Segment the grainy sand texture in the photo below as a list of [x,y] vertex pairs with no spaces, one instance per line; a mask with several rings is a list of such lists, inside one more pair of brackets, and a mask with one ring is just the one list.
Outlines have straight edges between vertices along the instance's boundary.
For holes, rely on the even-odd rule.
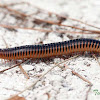
[[[34,30],[16,28],[18,29],[11,29],[0,26],[0,48],[13,47],[25,45],[29,45],[42,44],[57,42],[67,41],[72,39],[83,38],[90,38],[100,40],[100,35],[98,34],[91,33],[87,34],[83,34],[86,32],[84,31],[75,29],[75,28],[66,27],[62,26],[54,25],[46,23],[36,20],[37,19],[49,20],[50,21],[56,22],[60,19],[54,14],[48,15],[48,12],[52,12],[63,16],[67,16],[69,18],[63,20],[62,24],[67,25],[78,27],[80,28],[99,31],[100,23],[100,0],[2,0],[0,3],[0,24],[9,26],[9,25],[13,26],[32,28],[42,29],[49,30],[54,30],[50,32],[42,32]],[[26,72],[30,78],[28,80],[25,76],[20,70],[18,66],[12,69],[6,71],[2,73],[0,73],[0,100],[5,100],[19,93],[36,82],[39,78],[49,70],[52,68],[54,68],[50,71],[43,77],[33,86],[22,93],[18,95],[22,97],[23,97],[27,100],[99,100],[100,98],[100,66],[98,62],[100,61],[100,57],[97,57],[98,61],[97,61],[95,57],[91,56],[90,57],[89,54],[81,55],[80,55],[65,62],[55,66],[55,62],[57,64],[65,60],[62,58],[57,58],[45,61],[38,60],[34,61],[28,61],[21,65]],[[29,17],[25,18],[22,14],[22,16],[16,12],[11,11],[5,7],[1,7],[1,5],[12,4],[10,3],[14,3],[16,4],[7,6],[11,9],[16,10],[23,13],[27,15],[29,15]],[[11,64],[10,62],[3,63],[0,59],[0,71],[7,68],[11,67],[15,63]],[[71,19],[76,19],[95,26],[99,28],[97,28],[91,27],[85,24],[79,23],[81,22],[74,21]],[[90,85],[87,81],[81,80],[84,78],[89,81],[93,85],[89,92]],[[74,33],[66,32],[62,32],[60,33],[55,30],[66,31],[70,31]],[[82,79],[76,75],[74,75],[74,72],[78,73],[78,74],[82,76]],[[64,68],[64,64],[65,65],[69,68]],[[28,4],[24,4],[24,2],[30,3]],[[21,3],[22,4],[17,4],[17,3]],[[80,32],[82,33],[77,33]],[[73,73],[72,70],[74,71]]]

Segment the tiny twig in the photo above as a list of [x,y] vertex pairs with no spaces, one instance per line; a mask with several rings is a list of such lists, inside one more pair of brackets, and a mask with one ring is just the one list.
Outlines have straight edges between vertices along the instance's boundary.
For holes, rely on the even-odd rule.
[[47,94],[48,99],[46,100],[49,100],[51,96],[47,91],[45,94],[46,96]]
[[92,84],[90,84],[89,87],[88,91],[87,91],[85,100],[88,100],[88,96],[92,86]]
[[7,9],[9,11],[19,15],[23,17],[27,17],[27,15],[23,13],[16,10],[12,9],[5,5],[0,5],[0,7]]
[[2,38],[6,46],[7,49],[9,47],[3,36],[2,37]]
[[100,31],[91,30],[85,29],[80,28],[78,27],[67,25],[61,24],[58,22],[49,21],[37,18],[34,19],[47,23],[56,25],[61,26],[69,27],[74,28],[79,30],[92,32],[95,33],[100,33]]
[[3,72],[16,67],[28,61],[29,60],[31,59],[27,59],[17,64],[13,65],[13,66],[8,68],[1,71],[0,72],[0,73],[4,73]]
[[79,74],[76,72],[72,70],[72,73],[80,78],[84,81],[90,84],[92,83],[88,80],[84,78]]
[[14,97],[12,97],[6,100],[27,100],[23,97],[21,97],[17,95]]
[[95,55],[94,53],[93,56],[95,58],[99,65],[100,67],[100,63],[98,59]]
[[[67,31],[55,30],[56,31],[43,29],[35,28],[31,28],[23,27],[25,28],[21,27],[15,26],[8,25],[10,26],[6,25],[0,24],[0,28],[1,27],[12,29],[20,29],[29,30],[33,30],[43,32],[52,32],[65,33],[69,33],[76,34],[74,33],[84,34],[82,33],[86,34],[90,34],[91,33],[81,32],[77,32],[73,31],[75,32]],[[100,34],[100,33],[96,33],[96,34]]]
[[4,4],[2,5],[5,6],[12,6],[16,5],[25,4],[29,5],[29,3],[27,2],[16,2],[16,3]]
[[20,69],[26,77],[28,80],[30,78],[26,72],[20,64],[19,67]]
[[[79,22],[88,26],[90,26],[94,28],[100,29],[100,27],[95,26],[87,23],[80,20],[69,17],[68,18],[68,19]],[[66,16],[66,18],[67,18],[67,17]]]

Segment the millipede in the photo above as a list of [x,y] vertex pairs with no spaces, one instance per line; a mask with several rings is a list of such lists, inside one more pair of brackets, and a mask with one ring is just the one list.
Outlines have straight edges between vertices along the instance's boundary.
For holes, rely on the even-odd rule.
[[86,52],[95,53],[100,53],[100,41],[92,39],[80,38],[82,39],[76,39],[62,42],[54,43],[39,45],[28,45],[22,46],[11,48],[4,49],[0,49],[0,57],[1,59],[14,60],[28,58],[43,58],[55,56],[65,55],[69,55],[69,54],[81,52],[82,53],[88,51]]

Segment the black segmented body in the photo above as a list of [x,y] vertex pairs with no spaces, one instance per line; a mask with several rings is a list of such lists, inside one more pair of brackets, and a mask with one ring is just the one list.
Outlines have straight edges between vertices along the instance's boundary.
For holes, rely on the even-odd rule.
[[48,44],[38,45],[29,45],[23,46],[12,48],[4,49],[0,49],[0,58],[2,59],[6,59],[10,60],[15,59],[32,58],[41,58],[54,56],[63,55],[68,55],[72,53],[83,52],[87,51],[90,52],[100,53],[100,41],[92,39],[75,39],[73,40],[67,41],[55,43]]

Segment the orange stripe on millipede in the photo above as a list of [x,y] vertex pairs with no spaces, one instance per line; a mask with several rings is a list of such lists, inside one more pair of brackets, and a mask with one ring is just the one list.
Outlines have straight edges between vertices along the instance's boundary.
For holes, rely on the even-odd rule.
[[48,44],[44,45],[37,45],[33,46],[35,45],[24,46],[12,48],[6,49],[0,49],[0,58],[5,59],[10,59],[8,60],[17,59],[32,58],[41,58],[55,56],[60,55],[64,55],[62,54],[67,55],[73,53],[81,52],[90,51],[88,52],[100,53],[100,41],[91,39],[74,39],[76,40],[72,40],[63,42]]

